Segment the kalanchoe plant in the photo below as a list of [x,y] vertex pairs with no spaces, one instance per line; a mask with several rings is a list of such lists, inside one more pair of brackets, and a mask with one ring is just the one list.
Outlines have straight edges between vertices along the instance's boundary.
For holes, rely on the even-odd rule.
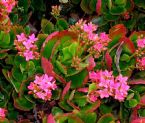
[[[91,1],[83,0],[60,0],[61,4],[61,7],[55,4],[52,8],[52,12],[49,12],[51,19],[44,14],[46,9],[45,1],[41,0],[36,1],[41,4],[35,4],[35,0],[21,0],[17,1],[11,0],[1,0],[0,3],[1,20],[0,21],[3,27],[0,31],[0,122],[13,123],[17,122],[22,123],[24,122],[29,123],[33,122],[52,123],[60,122],[61,123],[106,123],[130,123],[145,122],[144,113],[145,95],[144,97],[145,89],[144,85],[145,83],[145,55],[144,51],[145,41],[145,31],[130,32],[135,28],[141,30],[140,26],[135,25],[136,22],[132,21],[137,13],[143,10],[145,4],[137,0],[131,1],[133,0],[89,0]],[[88,14],[94,14],[98,15],[97,20],[97,24],[90,22],[90,19],[85,14],[83,19],[80,20],[73,25],[68,25],[67,20],[71,21],[66,17],[66,21],[61,14],[61,13],[68,4],[71,11],[74,6],[80,7],[76,5],[79,3],[83,11]],[[35,31],[31,28],[41,20],[41,29]],[[6,22],[10,22],[8,17],[9,13],[11,20],[10,25]],[[37,19],[33,18],[34,15],[40,15]],[[103,26],[107,32],[101,31]],[[135,11],[136,14],[128,12]],[[30,23],[34,22],[32,27]],[[98,22],[101,18],[101,23]],[[14,10],[11,14],[10,13],[13,9]],[[16,5],[16,8],[12,8]],[[133,24],[129,24],[131,21]]]

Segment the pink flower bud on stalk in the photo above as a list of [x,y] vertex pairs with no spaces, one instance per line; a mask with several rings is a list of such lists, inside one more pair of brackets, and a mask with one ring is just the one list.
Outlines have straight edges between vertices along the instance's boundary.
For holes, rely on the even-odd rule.
[[41,75],[43,76],[35,76],[35,79],[33,83],[32,81],[28,87],[29,91],[30,89],[29,94],[34,94],[34,96],[41,99],[46,101],[51,99],[52,94],[52,90],[55,90],[57,87],[55,83],[55,81],[53,77],[50,77],[46,74]]
[[[100,71],[94,72],[94,71],[89,73],[89,77],[91,80],[91,81],[96,83],[97,89],[95,93],[93,94],[97,94],[98,98],[100,95],[100,98],[109,98],[107,97],[111,96],[120,101],[124,101],[124,100],[127,95],[128,89],[129,91],[129,86],[127,84],[127,79],[129,78],[125,77],[121,76],[123,75],[119,75],[116,77],[115,77],[111,74],[113,73],[106,70],[104,71]],[[94,101],[94,99],[97,100],[96,95],[92,96],[91,94],[91,98],[89,95],[89,99]]]
[[20,52],[18,52],[20,56],[22,56],[26,58],[26,62],[27,61],[34,59],[38,59],[40,55],[39,54],[36,50],[38,49],[36,45],[35,46],[35,42],[39,39],[37,38],[36,38],[34,34],[31,35],[27,38],[25,34],[23,33],[19,34],[21,35],[17,35],[17,41],[16,39],[14,43],[16,47],[16,49]]

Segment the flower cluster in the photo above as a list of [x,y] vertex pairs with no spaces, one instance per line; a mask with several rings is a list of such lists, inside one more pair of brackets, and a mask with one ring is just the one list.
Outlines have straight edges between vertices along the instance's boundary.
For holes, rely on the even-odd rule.
[[113,73],[106,70],[104,71],[100,71],[94,72],[94,71],[89,73],[89,77],[91,80],[91,81],[96,83],[96,86],[97,90],[96,90],[92,93],[96,95],[90,95],[90,100],[93,101],[97,100],[97,97],[104,98],[109,98],[107,97],[111,96],[120,101],[123,101],[127,95],[127,91],[129,90],[129,86],[127,84],[127,79],[129,78],[125,77],[121,76],[123,75],[119,75],[116,77],[115,77],[111,74]]
[[14,0],[1,0],[1,2],[0,3],[4,6],[2,10],[7,13],[11,13],[12,11],[12,10],[16,4],[16,1]]
[[143,38],[139,37],[137,41],[137,43],[138,49],[136,50],[137,58],[136,67],[140,70],[145,70],[145,38]]
[[29,36],[28,35],[28,39],[24,33],[19,34],[21,35],[17,35],[17,41],[16,39],[14,43],[16,47],[19,52],[18,52],[20,56],[22,56],[26,58],[26,62],[27,61],[34,59],[38,59],[39,57],[39,53],[35,51],[38,49],[36,45],[35,46],[35,42],[39,39],[37,38],[36,38],[34,34],[33,34]]
[[51,99],[52,94],[52,90],[55,90],[57,87],[55,83],[55,81],[53,77],[50,77],[46,74],[41,75],[43,76],[35,76],[35,79],[33,83],[32,81],[28,87],[29,91],[30,89],[29,94],[34,94],[35,97],[36,95],[36,97],[46,101]]
[[107,48],[107,46],[110,41],[109,37],[105,32],[98,34],[97,34],[93,32],[97,30],[97,26],[91,23],[87,23],[89,24],[84,24],[82,27],[83,31],[87,33],[84,34],[87,35],[87,40],[88,44],[92,44],[90,48],[87,50],[91,53],[93,53],[96,58],[98,58],[101,52],[106,50]]
[[14,0],[1,0],[0,3],[0,29],[4,30],[9,31],[9,28],[11,24],[10,21],[9,17],[9,13],[13,12],[12,11],[12,10],[16,4],[16,1]]
[[7,113],[6,109],[2,108],[0,108],[0,119],[4,119],[6,115],[6,111]]
[[55,17],[56,17],[56,18],[60,16],[61,7],[56,5],[57,6],[52,6],[52,10],[51,14]]
[[87,51],[91,54],[95,56],[95,58],[98,58],[99,57],[101,52],[106,50],[107,48],[107,46],[110,41],[109,37],[105,32],[98,34],[95,33],[95,30],[96,32],[98,26],[90,22],[91,23],[86,23],[86,21],[81,20],[80,19],[77,23],[69,28],[69,31],[79,34],[79,36],[78,37],[84,47],[85,46],[87,45],[88,49]]

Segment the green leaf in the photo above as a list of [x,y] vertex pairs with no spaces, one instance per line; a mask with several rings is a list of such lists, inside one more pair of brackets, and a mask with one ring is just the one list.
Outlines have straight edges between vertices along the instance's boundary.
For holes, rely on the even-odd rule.
[[27,25],[24,29],[26,34],[29,35],[31,30],[30,29],[29,25],[28,27]]
[[115,0],[115,4],[120,5],[122,4],[126,4],[126,0]]
[[53,113],[51,114],[55,115],[53,116],[58,115],[63,113],[63,110],[58,107],[53,107],[51,112]]
[[6,33],[2,31],[0,33],[0,47],[3,48],[7,48],[9,46],[10,40],[10,34],[8,33]]
[[51,40],[50,39],[46,45],[45,44],[44,50],[42,55],[46,58],[48,58],[49,59],[51,55],[52,51],[53,48],[57,40],[55,39]]
[[13,93],[13,97],[14,103],[15,108],[16,108],[23,111],[29,111],[34,108],[34,105],[36,104],[34,104],[29,101],[24,97],[18,97],[16,93]]
[[89,93],[97,89],[96,83],[93,83],[89,85],[89,92],[87,93]]
[[62,29],[63,30],[68,29],[68,24],[66,20],[62,18],[60,19],[58,19],[56,24],[61,32]]
[[62,63],[57,60],[56,63],[56,65],[60,72],[61,70],[61,73],[66,74],[67,74],[67,71],[64,65],[60,64]]
[[78,115],[83,121],[85,123],[96,123],[97,117],[96,113],[91,113],[79,112]]
[[127,54],[123,54],[120,58],[121,61],[125,61],[128,62],[130,60],[130,56]]
[[38,42],[37,40],[36,44],[37,45],[39,52],[40,50],[42,46],[42,45],[47,37],[49,35],[45,34],[38,34],[37,39],[38,37]]
[[99,119],[97,123],[110,123],[114,121],[115,121],[113,115],[111,114],[106,114],[104,115]]
[[46,19],[42,19],[41,24],[42,32],[45,34],[49,34],[53,32],[54,28],[54,27],[53,23],[49,21]]
[[112,109],[111,107],[104,104],[102,104],[99,108],[102,114],[104,114],[111,113]]
[[17,55],[16,55],[14,59],[14,65],[18,67],[18,65],[19,67],[21,63],[22,67],[26,68],[24,67],[26,67],[26,63],[27,63],[24,57]]
[[12,70],[12,75],[14,79],[20,82],[23,80],[23,73],[22,75],[21,71],[19,67],[14,67]]
[[137,6],[142,8],[145,9],[145,4],[144,0],[134,0],[135,5],[137,5]]
[[139,117],[145,117],[145,109],[139,109],[138,111]]
[[91,14],[92,12],[89,6],[90,2],[89,0],[82,0],[80,5],[83,11],[88,14]]
[[122,6],[114,6],[116,7],[112,7],[112,9],[110,11],[111,14],[114,15],[118,15],[122,14],[127,10]]
[[26,70],[28,73],[28,77],[33,75],[36,71],[35,64],[31,61],[29,61],[28,63],[27,61]]
[[138,103],[136,99],[133,99],[129,100],[129,106],[133,108],[133,107],[137,106]]
[[96,10],[96,6],[97,0],[91,0],[89,6],[89,7],[94,13]]
[[84,80],[88,74],[88,71],[86,70],[84,70],[79,73],[73,76],[71,76],[68,78],[71,82],[72,80],[71,88],[75,88],[83,86],[82,85]]
[[71,0],[71,2],[75,4],[78,4],[82,1],[80,0]]

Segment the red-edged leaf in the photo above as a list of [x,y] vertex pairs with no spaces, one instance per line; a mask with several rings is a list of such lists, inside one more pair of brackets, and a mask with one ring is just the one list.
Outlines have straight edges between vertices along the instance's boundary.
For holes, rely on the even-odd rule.
[[102,117],[101,115],[101,119],[100,117],[97,123],[105,123],[106,120],[107,122],[108,123],[113,122],[115,120],[114,116],[110,113],[106,114],[105,113]]
[[136,106],[136,107],[132,109],[132,113],[130,117],[131,123],[134,119],[135,121],[138,117],[138,109],[140,109],[140,106]]
[[48,36],[42,46],[42,48],[44,48],[47,42],[53,38],[54,37],[58,35],[60,33],[57,31],[55,32],[54,32],[48,35]]
[[135,47],[133,43],[130,39],[126,37],[123,37],[118,41],[122,42],[122,40],[127,47],[128,47],[132,54],[133,53],[135,52]]
[[69,100],[67,100],[67,103],[73,108],[77,110],[80,110],[80,108],[78,107],[73,103]]
[[102,0],[97,0],[96,7],[96,11],[99,16],[101,14],[101,10]]
[[105,59],[108,70],[111,71],[112,65],[112,58],[109,53],[108,50],[105,55]]
[[49,114],[47,118],[47,123],[56,123],[52,114]]
[[95,111],[99,106],[100,108],[101,101],[99,100],[97,100],[94,104],[91,109],[90,109],[85,112],[91,112]]
[[50,61],[47,61],[49,60],[43,57],[41,59],[41,64],[44,71],[44,73],[48,74],[49,76],[53,76],[54,78],[54,74],[53,67]]
[[138,80],[133,80],[129,81],[129,84],[135,85],[138,84],[145,84],[145,80],[141,79],[136,79]]
[[129,38],[130,38],[131,40],[132,36],[136,35],[137,36],[141,36],[142,35],[145,39],[145,31],[137,31],[139,32],[134,31],[130,36]]
[[138,119],[131,121],[131,123],[145,123],[145,118],[138,118]]
[[89,74],[88,73],[84,79],[83,84],[84,86],[88,81],[89,78]]
[[124,37],[126,35],[127,31],[126,27],[122,24],[118,24],[114,26],[109,30],[109,37],[112,39],[114,39],[114,37],[120,35],[122,37]]
[[132,12],[133,8],[134,10],[135,5],[134,0],[130,0],[131,6],[128,10],[128,12]]
[[77,91],[81,92],[86,93],[88,92],[88,88],[78,88]]
[[62,95],[62,100],[63,100],[66,94],[69,90],[71,85],[71,82],[68,82],[63,90]]
[[143,95],[140,100],[140,103],[143,105],[145,105],[145,95]]

